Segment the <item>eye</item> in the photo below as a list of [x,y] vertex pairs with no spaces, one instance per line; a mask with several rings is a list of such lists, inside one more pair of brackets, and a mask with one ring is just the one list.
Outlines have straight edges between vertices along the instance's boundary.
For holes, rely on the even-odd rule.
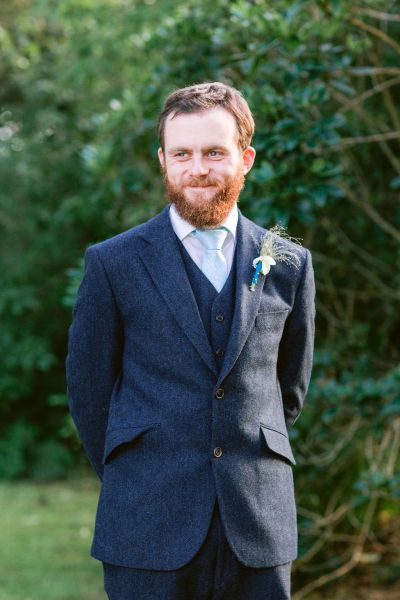
[[211,150],[209,153],[210,156],[213,157],[219,157],[221,154],[221,152],[217,150]]
[[187,153],[184,151],[180,151],[176,153],[175,152],[175,156],[179,158],[182,158],[187,156]]

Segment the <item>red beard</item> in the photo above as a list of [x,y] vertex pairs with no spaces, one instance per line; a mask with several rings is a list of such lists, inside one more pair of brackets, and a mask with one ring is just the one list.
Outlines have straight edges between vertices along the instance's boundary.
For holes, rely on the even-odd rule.
[[186,199],[184,186],[175,186],[169,180],[165,169],[163,172],[165,184],[169,201],[175,205],[178,213],[185,220],[197,228],[208,228],[218,226],[228,215],[238,198],[241,191],[244,185],[244,176],[240,168],[235,175],[227,180],[222,184],[209,178],[192,178],[185,183],[186,186],[208,186],[212,185],[218,188],[214,195],[207,199],[199,197],[196,202],[191,202]]

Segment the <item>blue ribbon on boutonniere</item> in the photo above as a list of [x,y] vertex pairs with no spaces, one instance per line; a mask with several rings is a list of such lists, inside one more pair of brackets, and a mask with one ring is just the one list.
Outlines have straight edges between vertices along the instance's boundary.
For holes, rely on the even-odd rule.
[[255,270],[250,286],[250,291],[254,291],[259,280],[260,275],[266,276],[270,271],[272,266],[280,262],[299,268],[301,263],[299,256],[295,252],[288,248],[287,244],[282,243],[282,239],[288,240],[300,245],[302,244],[298,238],[294,238],[287,233],[285,228],[279,225],[276,225],[265,233],[262,237],[259,244],[260,252],[259,256],[254,259],[253,266]]

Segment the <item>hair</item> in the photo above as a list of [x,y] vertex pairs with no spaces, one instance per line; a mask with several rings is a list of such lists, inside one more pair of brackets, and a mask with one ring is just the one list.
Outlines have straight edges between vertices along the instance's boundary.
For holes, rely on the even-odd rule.
[[217,107],[223,108],[233,115],[236,121],[238,136],[238,145],[243,150],[249,146],[254,132],[254,120],[248,104],[240,92],[234,88],[220,82],[214,82],[212,83],[203,83],[190,86],[176,90],[169,95],[166,100],[158,121],[158,125],[157,129],[159,141],[162,148],[164,148],[164,138],[165,124],[167,119],[171,114],[171,119],[180,114],[199,113]]

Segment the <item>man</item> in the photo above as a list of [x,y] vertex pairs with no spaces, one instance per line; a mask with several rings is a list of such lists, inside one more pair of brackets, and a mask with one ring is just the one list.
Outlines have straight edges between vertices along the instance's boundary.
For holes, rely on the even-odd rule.
[[[292,473],[293,457],[287,431],[299,415],[308,386],[311,368],[314,328],[314,281],[309,251],[285,239],[271,238],[280,250],[268,276],[261,274],[250,290],[264,230],[244,217],[237,209],[238,196],[256,155],[250,144],[255,127],[249,107],[238,91],[221,83],[207,83],[178,90],[168,97],[159,121],[159,157],[170,205],[150,221],[87,249],[84,274],[70,330],[67,363],[68,394],[71,411],[91,463],[102,481],[92,555],[104,563],[105,588],[111,600],[153,599],[158,600],[281,600],[290,598],[290,569],[297,550],[296,518]],[[293,266],[278,256],[295,257]]]

